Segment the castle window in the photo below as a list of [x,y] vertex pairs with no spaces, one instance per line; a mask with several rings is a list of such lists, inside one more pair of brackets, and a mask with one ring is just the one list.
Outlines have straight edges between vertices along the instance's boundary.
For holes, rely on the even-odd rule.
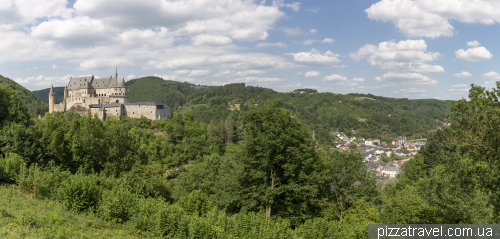
[[85,103],[85,99],[84,98],[83,103]]

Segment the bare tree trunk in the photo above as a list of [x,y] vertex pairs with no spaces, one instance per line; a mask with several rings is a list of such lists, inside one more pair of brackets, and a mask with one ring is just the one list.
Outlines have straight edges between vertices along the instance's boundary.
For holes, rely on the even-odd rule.
[[[271,180],[272,178],[271,186],[271,190],[274,189],[275,183],[275,176],[273,168],[271,168]],[[266,205],[266,217],[270,217],[271,215],[271,204],[270,206],[267,202]]]

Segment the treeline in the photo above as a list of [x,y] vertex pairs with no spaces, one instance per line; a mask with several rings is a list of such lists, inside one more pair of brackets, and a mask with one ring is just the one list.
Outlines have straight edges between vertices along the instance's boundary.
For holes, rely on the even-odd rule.
[[[267,88],[247,86],[243,83],[237,83],[220,86],[202,86],[184,82],[166,81],[158,77],[144,77],[138,79],[134,79],[127,82],[131,102],[163,102],[170,106],[172,111],[183,115],[190,113],[195,120],[207,124],[224,120],[230,115],[237,121],[242,118],[242,114],[233,111],[245,112],[252,106],[268,100],[281,99],[284,108],[294,112],[294,116],[306,124],[311,132],[314,130],[321,145],[331,147],[336,140],[330,132],[335,131],[341,131],[351,136],[351,129],[358,132],[357,137],[372,138],[390,138],[404,135],[408,138],[417,138],[426,137],[430,131],[437,129],[445,120],[445,115],[451,108],[451,101],[394,99],[366,94],[353,94],[345,95],[330,93],[319,93],[315,90],[307,89],[299,89],[294,92],[303,91],[307,93],[279,93]],[[46,100],[47,90],[36,92],[41,101]],[[41,110],[30,110],[38,113],[49,107],[43,108],[37,107]],[[56,88],[56,97],[63,97],[57,91],[62,89]]]
[[[157,77],[147,77],[126,82],[130,89],[131,101],[149,101],[160,100],[170,105],[173,110],[182,114],[191,113],[195,120],[208,124],[212,121],[222,121],[230,115],[236,119],[240,118],[230,109],[237,110],[234,104],[239,103],[239,111],[247,111],[251,106],[267,100],[281,99],[284,108],[294,112],[294,116],[301,120],[308,126],[310,131],[315,131],[318,139],[322,145],[331,146],[336,139],[331,135],[332,130],[344,132],[350,136],[350,130],[357,130],[359,137],[369,138],[396,137],[402,135],[412,138],[425,137],[431,130],[435,130],[445,119],[445,114],[450,111],[451,101],[394,99],[366,94],[353,94],[345,95],[330,93],[319,93],[315,90],[307,89],[299,89],[294,91],[303,91],[307,93],[279,93],[266,88],[247,86],[243,83],[238,83],[221,86],[202,87],[190,84],[171,81],[165,81]],[[141,92],[136,92],[139,87]]]
[[28,90],[14,81],[1,75],[0,76],[0,85],[6,86],[14,91],[17,95],[21,103],[27,105],[28,112],[32,117],[36,117],[40,114],[45,114],[45,112],[48,112],[48,104],[45,103],[38,100],[36,95],[32,92]]
[[[145,118],[102,121],[96,118],[69,114],[48,115],[42,120],[32,119],[15,93],[7,87],[0,87],[0,99],[10,110],[0,118],[2,129],[0,136],[0,182],[13,185],[26,194],[61,204],[69,211],[81,214],[93,214],[114,225],[123,225],[128,231],[139,237],[202,238],[228,237],[233,238],[367,238],[367,224],[380,223],[447,223],[458,224],[499,223],[498,185],[496,176],[499,172],[498,149],[495,144],[498,140],[498,96],[478,87],[473,88],[470,102],[463,100],[454,105],[449,116],[453,123],[452,130],[437,131],[428,137],[428,143],[415,158],[404,164],[404,174],[399,175],[397,181],[382,188],[376,185],[376,178],[367,171],[360,152],[319,151],[308,128],[295,117],[295,112],[283,108],[282,102],[263,102],[256,108],[250,108],[238,121],[231,117],[208,124],[198,122],[189,114],[174,114],[173,118],[151,122]],[[8,219],[22,225],[24,219]],[[7,206],[0,211],[7,216],[9,210]],[[478,138],[481,133],[492,137]]]

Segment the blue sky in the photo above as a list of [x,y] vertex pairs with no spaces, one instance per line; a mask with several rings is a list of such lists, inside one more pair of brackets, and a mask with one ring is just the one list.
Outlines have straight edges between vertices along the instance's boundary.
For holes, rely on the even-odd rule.
[[103,77],[113,75],[117,65],[119,75],[129,79],[154,75],[166,79],[205,85],[220,85],[237,82],[270,88],[282,92],[303,88],[314,88],[320,92],[349,93],[370,93],[383,96],[415,99],[419,98],[458,99],[466,97],[471,83],[491,88],[500,78],[498,61],[500,32],[500,2],[488,0],[356,0],[314,1],[174,0],[170,1],[152,0],[137,1],[89,0],[68,1],[64,0],[6,0],[0,7],[0,74],[10,78],[31,90],[45,89],[51,85],[64,86],[72,76],[93,75]]

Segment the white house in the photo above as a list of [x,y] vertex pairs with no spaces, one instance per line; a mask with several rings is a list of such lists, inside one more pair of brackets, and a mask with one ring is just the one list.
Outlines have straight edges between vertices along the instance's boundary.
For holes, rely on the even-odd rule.
[[395,164],[389,163],[385,165],[381,173],[386,176],[389,176],[391,178],[395,177],[398,173],[402,172],[402,171],[401,167],[400,167]]
[[373,145],[373,142],[371,138],[369,138],[365,140],[365,145]]

